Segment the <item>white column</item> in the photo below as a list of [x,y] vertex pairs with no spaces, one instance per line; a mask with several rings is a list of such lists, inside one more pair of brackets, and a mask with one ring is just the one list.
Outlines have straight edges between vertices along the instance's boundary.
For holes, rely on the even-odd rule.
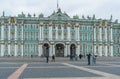
[[107,43],[107,28],[105,28],[105,40]]
[[15,56],[17,56],[17,47],[18,49],[17,44],[17,26],[15,24],[15,44],[16,42],[15,47]]
[[21,56],[23,56],[23,43],[21,46]]
[[50,45],[49,52],[49,56],[52,56],[52,45]]
[[12,26],[8,26],[8,40],[10,40],[10,27]]
[[51,31],[51,36],[50,40],[52,40],[53,36],[52,35],[52,26],[50,27]]
[[113,31],[111,27],[110,31],[111,33],[110,38],[111,36],[111,42],[113,42],[113,32],[111,31]]
[[17,44],[15,44],[15,56],[17,56],[17,50],[18,48]]
[[62,40],[64,40],[64,29],[62,25]]
[[102,45],[100,45],[99,48],[99,56],[102,56]]
[[79,42],[80,38],[79,27],[78,28],[78,39],[77,39]]
[[111,56],[113,56],[113,46],[111,44],[110,48]]
[[38,56],[41,56],[40,51],[40,45],[38,45],[38,53],[39,51]]
[[39,38],[41,41],[41,36],[42,34],[41,33],[42,29],[41,31],[41,26],[39,26]]
[[105,56],[108,56],[108,52],[107,45],[105,47]]
[[96,26],[94,29],[94,41],[96,41]]
[[17,26],[15,24],[15,40],[17,40]]
[[2,40],[1,49],[1,56],[4,56],[4,43],[3,45],[4,41],[4,25],[2,25],[1,28],[1,42]]
[[1,28],[1,40],[4,40],[4,25],[2,25]]
[[78,27],[76,25],[75,30],[75,39],[77,42],[78,38],[78,28],[77,30]]
[[70,26],[67,27],[68,35],[67,33],[68,37],[67,35],[69,42],[71,40],[70,31]]
[[42,25],[41,29],[42,27],[42,33],[41,37],[42,35],[42,40],[44,40],[44,32],[43,34],[44,30],[44,27]]
[[100,39],[98,40],[102,41],[102,28],[99,28],[99,33]]
[[52,40],[52,26],[49,26],[49,40]]
[[10,44],[8,44],[8,54],[11,56]]
[[58,26],[56,26],[56,40],[58,40]]
[[9,40],[8,49],[8,53],[11,57],[11,53],[10,44],[10,38],[11,40],[10,36],[11,32],[10,34],[10,28],[11,26],[9,24],[8,29],[8,42]]
[[67,47],[68,49],[67,45],[65,45],[64,50],[64,56],[67,56],[67,51],[68,53]]
[[40,46],[39,49],[40,49],[39,52],[39,56],[42,56],[43,52],[43,50],[42,45],[38,45]]
[[70,55],[70,45],[67,46],[67,52],[68,50],[67,54],[68,53],[67,55]]
[[78,45],[76,49],[76,53],[78,57],[80,53],[80,45]]
[[[24,24],[21,24],[22,31],[21,34],[22,42],[23,42],[23,38],[24,38],[23,34],[25,34],[23,32],[24,28]],[[24,54],[24,50],[23,43],[21,45],[21,56],[25,55]]]
[[97,55],[96,50],[96,45],[94,45],[94,55]]
[[22,36],[22,40],[23,40],[23,36],[24,38],[23,33],[24,28],[22,27],[25,25],[21,25],[22,31],[21,35],[22,34],[21,38]]
[[1,56],[4,56],[4,44],[2,44],[1,47]]
[[52,52],[54,56],[55,54],[55,45],[52,45],[52,47],[53,51]]

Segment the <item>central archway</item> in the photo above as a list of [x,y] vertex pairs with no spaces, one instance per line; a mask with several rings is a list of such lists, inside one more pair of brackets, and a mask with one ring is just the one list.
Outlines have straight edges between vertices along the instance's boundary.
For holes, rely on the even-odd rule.
[[71,44],[70,49],[70,56],[75,56],[76,54],[76,48],[75,44]]
[[42,56],[49,56],[49,44],[45,43],[43,46],[43,52]]
[[55,53],[56,57],[64,57],[64,45],[62,44],[56,44],[55,49]]

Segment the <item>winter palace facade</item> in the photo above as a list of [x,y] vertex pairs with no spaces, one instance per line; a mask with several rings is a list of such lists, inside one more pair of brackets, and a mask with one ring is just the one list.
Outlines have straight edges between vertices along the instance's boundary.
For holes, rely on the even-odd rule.
[[[112,16],[108,19],[96,19],[95,14],[91,17],[87,16],[87,18],[86,19],[83,15],[81,19],[77,15],[72,18],[67,15],[67,13],[61,11],[61,9],[59,9],[55,12],[53,12],[50,16],[46,17],[44,17],[43,13],[38,16],[35,15],[35,13],[32,17],[30,14],[26,15],[23,12],[17,16],[12,17],[10,16],[5,16],[3,11],[3,15],[0,18],[0,56],[45,56],[47,52],[50,56],[54,55],[58,57],[62,57],[69,56],[73,54],[79,55],[80,53],[85,56],[85,55],[89,53],[94,54],[100,56],[120,56],[120,24],[117,20],[113,22],[112,20]],[[50,51],[48,52],[45,51]]]

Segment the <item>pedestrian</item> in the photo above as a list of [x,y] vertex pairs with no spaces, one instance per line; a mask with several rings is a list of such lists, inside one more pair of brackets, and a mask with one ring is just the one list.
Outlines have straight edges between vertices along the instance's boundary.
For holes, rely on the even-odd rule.
[[80,52],[79,56],[79,59],[82,59],[82,54]]
[[55,62],[55,55],[52,55],[52,62]]
[[93,64],[96,64],[96,57],[98,56],[94,55],[93,56]]
[[92,64],[90,62],[91,58],[91,54],[89,53],[88,55],[87,53],[88,65]]
[[46,51],[46,63],[50,62],[49,61],[49,48],[47,46]]

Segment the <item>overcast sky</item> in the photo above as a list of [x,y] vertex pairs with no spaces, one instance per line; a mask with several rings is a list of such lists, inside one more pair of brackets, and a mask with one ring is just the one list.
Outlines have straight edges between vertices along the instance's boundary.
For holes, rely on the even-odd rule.
[[[120,21],[120,0],[59,0],[59,5],[62,11],[67,13],[68,15],[72,17],[72,16],[77,15],[81,18],[81,17],[83,14],[86,18],[89,14],[89,16],[93,16],[93,14],[95,14],[97,18],[109,19],[112,14],[113,16],[113,20],[118,19],[119,19],[119,23]],[[57,0],[0,0],[0,15],[2,15],[3,10],[5,11],[5,15],[10,16],[8,15],[15,16],[21,13],[22,12],[23,12],[27,15],[29,12],[32,16],[35,12],[36,15],[40,15],[38,14],[42,13],[46,16],[52,15],[53,11],[57,11]]]

